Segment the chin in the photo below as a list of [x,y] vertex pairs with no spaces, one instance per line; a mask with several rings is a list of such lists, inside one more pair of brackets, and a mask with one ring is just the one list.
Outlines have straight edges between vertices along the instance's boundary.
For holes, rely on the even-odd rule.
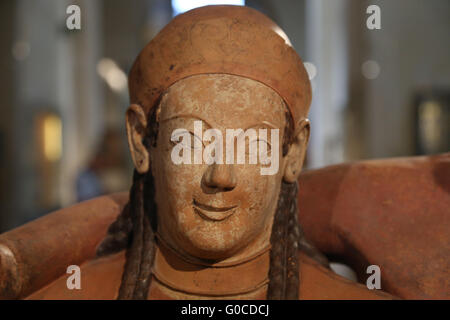
[[232,256],[241,249],[243,241],[240,239],[234,239],[234,241],[223,241],[223,234],[218,236],[217,233],[204,233],[200,235],[191,235],[188,240],[189,246],[185,247],[187,243],[184,244],[185,250],[187,253],[197,258],[208,260],[221,260],[226,259]]

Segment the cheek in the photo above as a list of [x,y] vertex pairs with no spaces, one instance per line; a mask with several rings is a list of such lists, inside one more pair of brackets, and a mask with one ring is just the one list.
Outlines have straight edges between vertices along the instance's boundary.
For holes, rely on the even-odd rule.
[[261,208],[266,207],[276,193],[279,184],[280,176],[279,174],[271,175],[260,175],[260,165],[244,165],[240,167],[239,166],[237,172],[239,189],[245,194],[245,197],[252,206],[257,206]]
[[156,186],[156,199],[158,206],[158,213],[161,215],[160,222],[168,226],[178,228],[187,229],[193,226],[194,220],[192,206],[194,192],[200,188],[201,179],[204,169],[202,165],[175,165],[171,159],[171,145],[166,148],[156,148],[153,159],[154,163],[152,168]]
[[240,222],[241,226],[247,226],[247,231],[259,232],[264,226],[275,209],[280,187],[280,181],[281,177],[278,174],[270,176],[260,174],[260,165],[244,165],[237,168],[237,174],[239,178],[238,185],[240,195],[239,196],[242,205],[241,208],[243,213]]

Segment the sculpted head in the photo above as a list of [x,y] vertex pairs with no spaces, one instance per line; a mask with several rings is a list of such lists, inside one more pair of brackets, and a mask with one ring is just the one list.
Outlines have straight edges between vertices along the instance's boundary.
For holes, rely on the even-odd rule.
[[[292,183],[296,180],[301,170],[309,134],[308,120],[303,119],[294,132],[291,116],[282,98],[273,90],[260,82],[239,76],[222,74],[207,74],[188,77],[178,81],[168,88],[155,111],[158,130],[154,145],[146,146],[143,142],[148,131],[149,121],[140,106],[134,105],[127,111],[127,125],[131,152],[136,168],[141,174],[153,174],[156,192],[155,199],[158,210],[158,234],[180,253],[203,259],[226,259],[236,255],[241,256],[267,247],[282,180]],[[214,128],[221,132],[224,154],[226,150],[226,129],[254,129],[257,135],[260,129],[267,129],[267,136],[264,140],[259,136],[245,139],[246,159],[244,164],[233,163],[227,164],[223,155],[224,162],[208,164],[203,161],[199,164],[175,164],[171,157],[176,144],[171,138],[174,131],[181,128],[188,130],[193,159],[196,139],[202,152],[214,141],[205,141],[204,134],[207,129]],[[277,155],[278,170],[270,175],[261,175],[261,166],[266,166],[259,161],[255,164],[249,164],[250,144],[256,146],[264,143],[271,155]],[[202,123],[202,135],[195,135],[194,125],[196,121]],[[278,135],[271,136],[273,129],[278,129]],[[237,153],[237,137],[233,142]]]
[[298,252],[300,229],[297,220],[297,179],[302,167],[309,136],[309,122],[306,118],[311,100],[311,89],[307,74],[302,62],[279,27],[264,15],[248,7],[228,6],[209,6],[192,10],[176,17],[142,50],[132,67],[129,78],[130,106],[125,115],[129,146],[135,169],[129,204],[111,227],[98,252],[104,254],[128,246],[126,262],[118,298],[144,299],[147,295],[156,250],[161,246],[172,249],[181,259],[201,266],[224,263],[229,266],[270,251],[270,266],[267,272],[268,282],[267,299],[297,298],[298,294]]

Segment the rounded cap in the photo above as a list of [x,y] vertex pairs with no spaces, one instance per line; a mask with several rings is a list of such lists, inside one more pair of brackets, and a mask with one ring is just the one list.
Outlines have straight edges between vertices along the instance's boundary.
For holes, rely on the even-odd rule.
[[147,114],[155,107],[162,93],[176,81],[193,75],[204,74],[228,74],[241,76],[261,82],[276,91],[284,100],[291,113],[295,125],[307,115],[311,100],[311,88],[309,79],[301,59],[292,47],[284,32],[271,20],[261,13],[248,7],[222,5],[197,8],[177,16],[159,32],[151,42],[141,51],[130,72],[129,80],[130,102],[141,105]]

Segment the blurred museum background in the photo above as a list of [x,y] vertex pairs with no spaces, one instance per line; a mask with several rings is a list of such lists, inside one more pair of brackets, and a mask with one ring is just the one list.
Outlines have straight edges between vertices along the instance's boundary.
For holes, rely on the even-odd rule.
[[[124,114],[128,105],[127,74],[140,49],[175,15],[199,3],[212,3],[216,1],[122,0],[1,0],[0,8],[0,233],[51,211],[97,195],[128,189],[131,183],[132,165],[128,154],[124,125]],[[354,160],[447,152],[450,148],[450,0],[400,0],[394,1],[360,0],[246,0],[245,4],[266,13],[284,29],[298,53],[308,65],[313,87],[313,103],[311,111],[312,131],[306,166],[312,168]],[[81,7],[81,30],[68,30],[66,26],[66,9],[71,3]],[[366,25],[368,5],[377,4],[381,10],[381,30],[369,30]]]

